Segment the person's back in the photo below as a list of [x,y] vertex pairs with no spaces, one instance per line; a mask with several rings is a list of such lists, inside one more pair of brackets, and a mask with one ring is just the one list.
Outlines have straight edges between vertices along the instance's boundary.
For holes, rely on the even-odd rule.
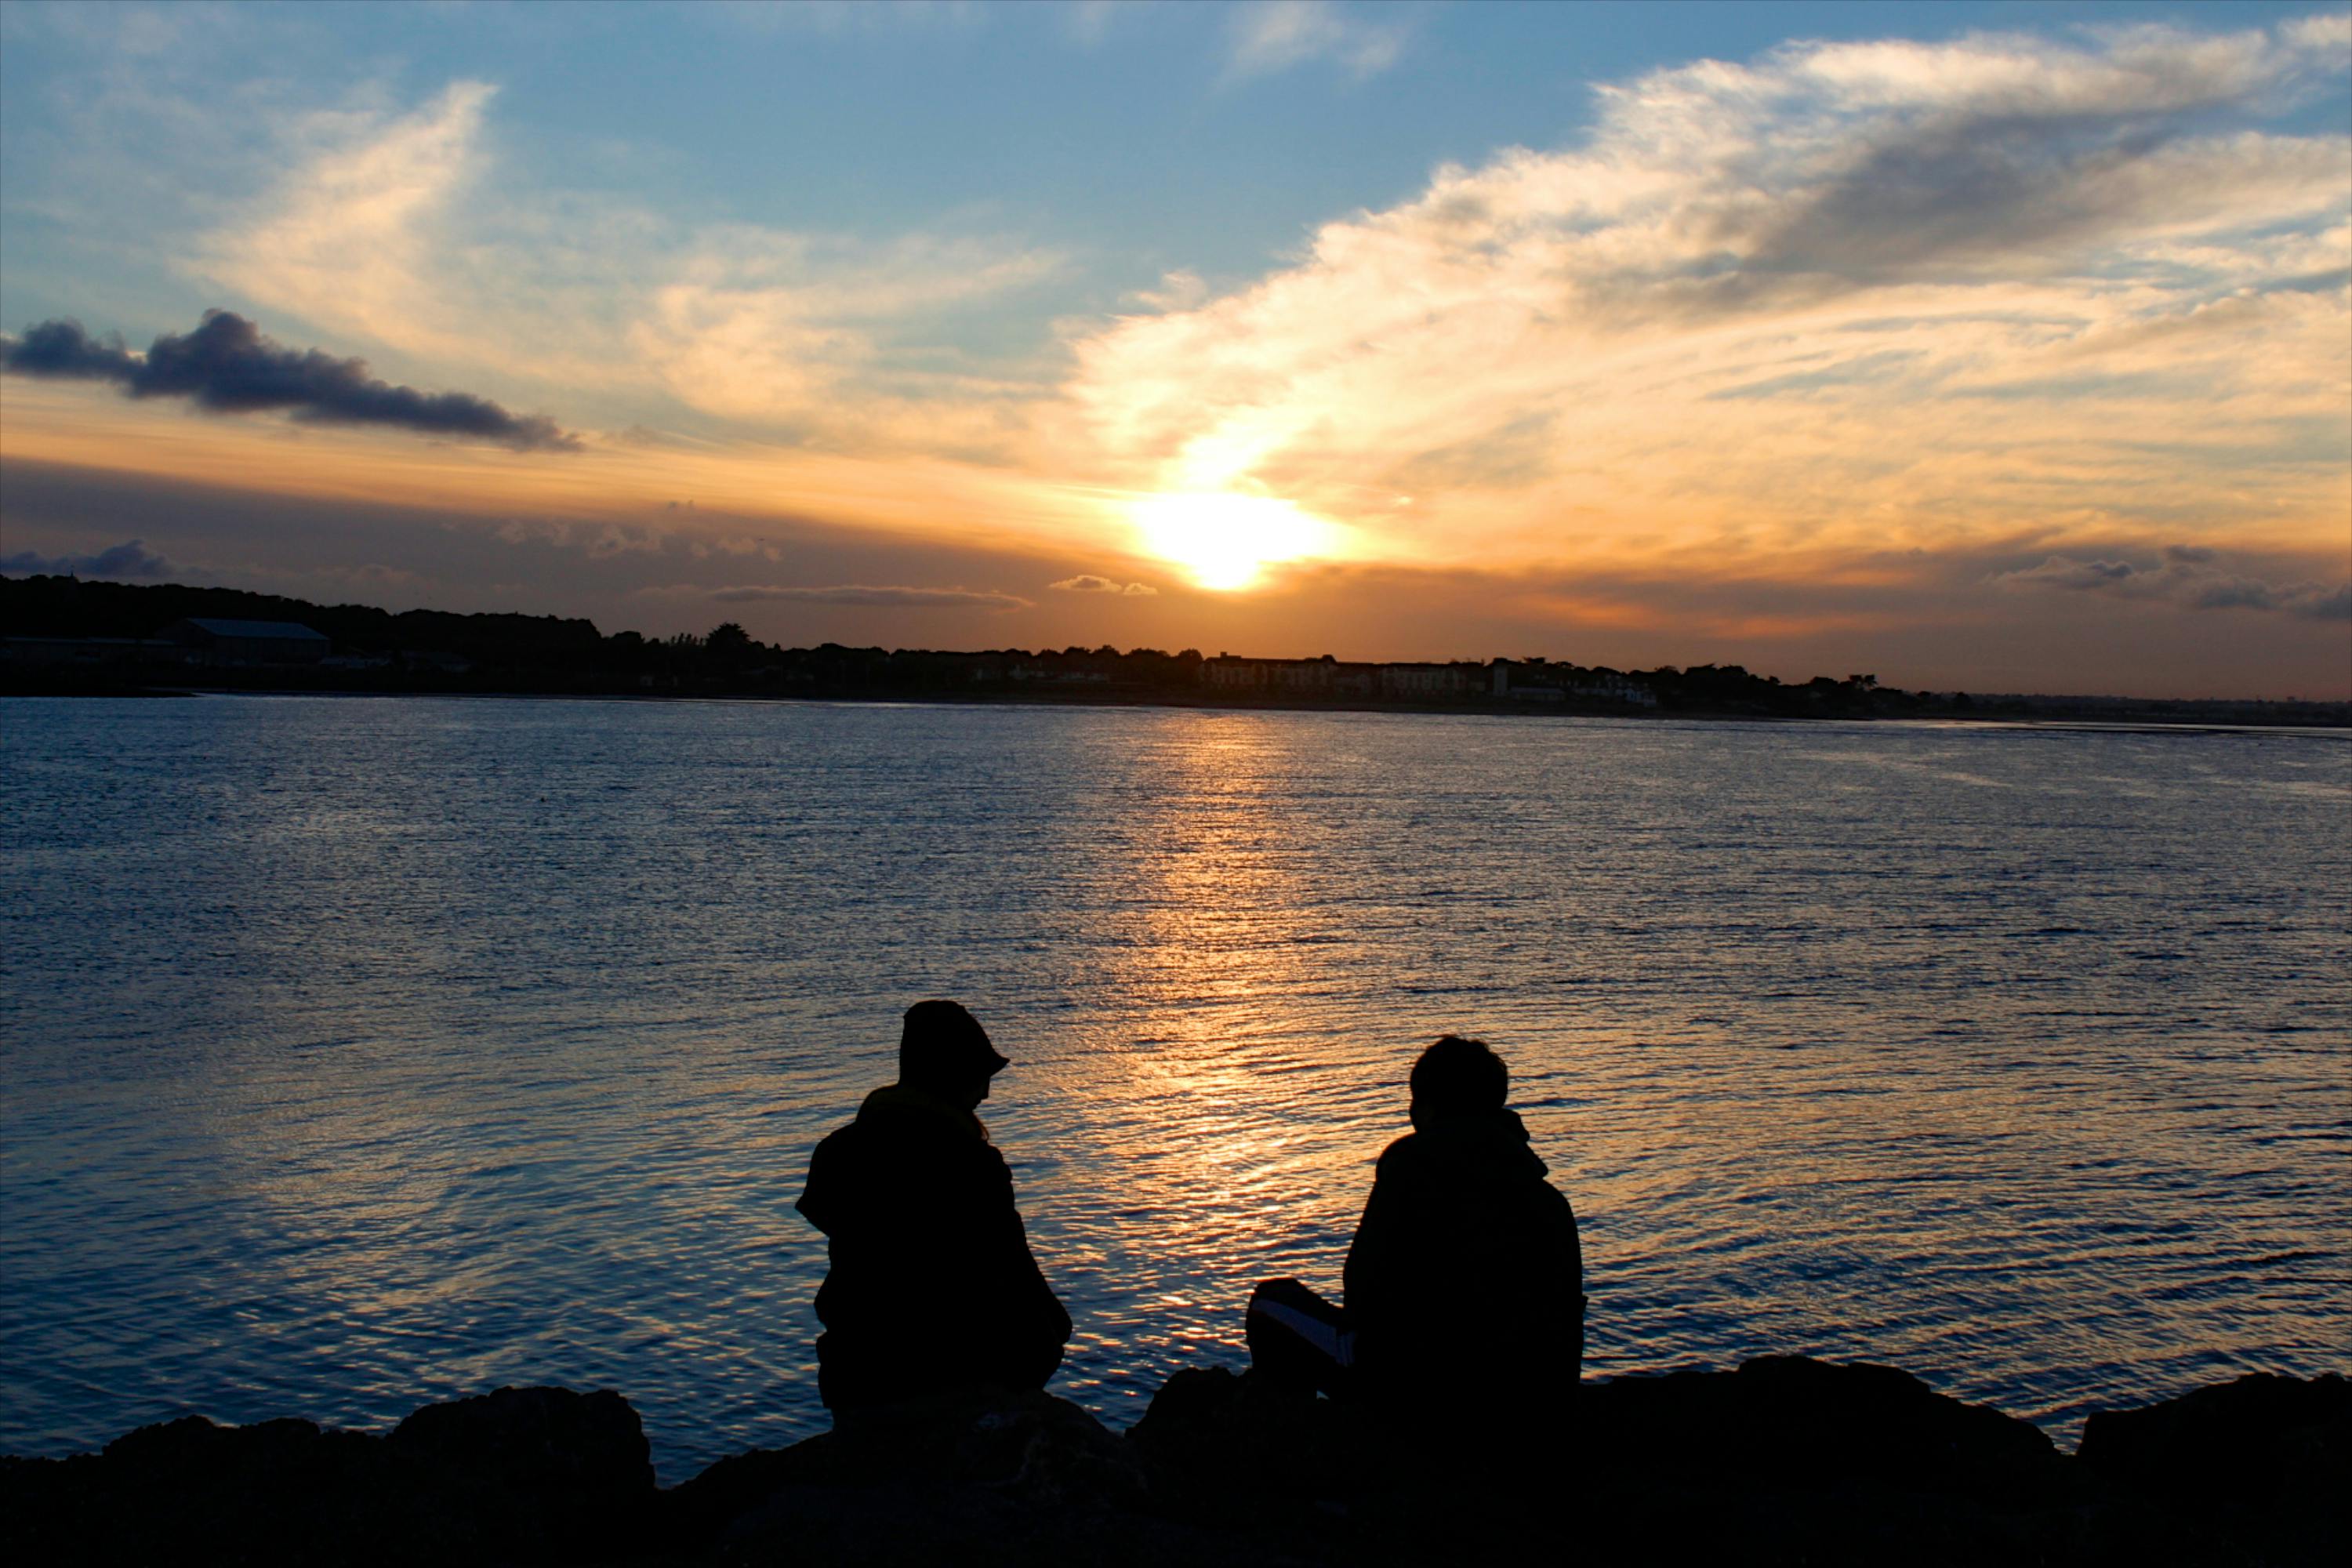
[[1538,1452],[1525,1439],[1560,1434],[1580,1372],[1584,1319],[1580,1245],[1569,1201],[1551,1185],[1518,1118],[1507,1109],[1508,1070],[1483,1042],[1448,1035],[1424,1051],[1411,1073],[1412,1132],[1385,1149],[1346,1262],[1344,1306],[1335,1307],[1295,1279],[1265,1281],[1254,1290],[1245,1317],[1254,1372],[1273,1387],[1327,1394],[1419,1419],[1465,1453]]
[[901,1047],[901,1081],[869,1094],[853,1122],[822,1141],[813,1157],[799,1211],[829,1237],[830,1271],[817,1296],[821,1395],[836,1413],[969,1388],[1040,1388],[1058,1365],[1072,1326],[1030,1253],[1008,1170],[971,1109],[986,1097],[988,1077],[1003,1065],[976,1022],[952,1003],[925,1003],[909,1011]]
[[1577,1384],[1582,1356],[1581,1250],[1570,1205],[1550,1184],[1517,1114],[1499,1108],[1435,1118],[1385,1150],[1344,1268],[1345,1300],[1357,1377],[1365,1394],[1386,1403],[1530,1408],[1530,1414],[1552,1413]]

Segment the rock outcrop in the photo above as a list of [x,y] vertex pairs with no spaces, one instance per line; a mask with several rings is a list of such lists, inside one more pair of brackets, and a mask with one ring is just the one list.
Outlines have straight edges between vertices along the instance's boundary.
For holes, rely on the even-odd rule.
[[723,1563],[930,1563],[1255,1562],[1249,1542],[1196,1528],[1185,1516],[1172,1476],[1077,1406],[1044,1393],[995,1401],[946,1400],[854,1422],[782,1450],[759,1450],[721,1460],[667,1494],[664,1536],[679,1552]]
[[0,1459],[0,1545],[14,1563],[390,1563],[586,1562],[629,1554],[644,1547],[658,1492],[637,1413],[617,1394],[510,1388],[418,1410],[384,1436],[324,1429],[300,1419],[226,1427],[196,1415],[138,1429],[97,1454],[58,1460]]
[[2076,1462],[2104,1494],[2179,1521],[2210,1556],[2240,1549],[2257,1561],[2300,1562],[2338,1557],[2352,1540],[2352,1383],[2337,1374],[2305,1381],[2272,1374],[2251,1374],[2145,1408],[2093,1414],[2086,1422]]
[[1310,1559],[1362,1562],[1557,1559],[1564,1547],[1596,1561],[1967,1562],[2068,1557],[2069,1463],[2032,1424],[1939,1395],[1896,1369],[1777,1357],[1748,1362],[1735,1373],[1685,1372],[1587,1385],[1571,1420],[1547,1422],[1551,1433],[1443,1431],[1362,1416],[1338,1405],[1272,1394],[1227,1373],[1182,1372],[1169,1382],[1130,1438],[1196,1489],[1230,1522]]
[[1418,1563],[1464,1561],[1637,1563],[1710,1558],[1767,1563],[2330,1563],[2352,1530],[2352,1384],[2252,1376],[2145,1409],[2094,1415],[2078,1458],[2063,1456],[2032,1424],[1943,1396],[1895,1369],[1770,1356],[1729,1372],[1686,1372],[1588,1384],[1570,1415],[1528,1411],[1525,1429],[1464,1430],[1433,1417],[1390,1417],[1269,1389],[1244,1373],[1181,1371],[1124,1436],[1051,1395],[941,1402],[845,1426],[786,1449],[738,1454],[667,1492],[656,1489],[636,1415],[617,1394],[521,1388],[424,1408],[380,1437],[287,1420],[226,1428],[195,1416],[138,1430],[95,1454],[60,1460],[0,1459],[0,1546],[16,1562],[573,1563]]

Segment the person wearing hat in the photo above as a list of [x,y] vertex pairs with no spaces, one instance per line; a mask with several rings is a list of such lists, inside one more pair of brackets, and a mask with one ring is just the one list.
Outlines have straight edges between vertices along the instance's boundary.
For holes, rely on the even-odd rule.
[[898,1080],[866,1096],[855,1120],[817,1144],[797,1210],[828,1238],[829,1271],[816,1296],[820,1397],[836,1415],[952,1392],[1040,1389],[1059,1365],[1073,1325],[1030,1252],[1008,1168],[974,1112],[1006,1062],[971,1013],[954,1002],[929,999],[907,1010],[900,1040]]

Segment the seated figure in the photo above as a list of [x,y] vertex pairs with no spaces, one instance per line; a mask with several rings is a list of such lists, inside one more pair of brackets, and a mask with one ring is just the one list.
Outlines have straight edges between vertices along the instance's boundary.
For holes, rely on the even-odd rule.
[[853,1122],[824,1138],[814,1153],[798,1211],[828,1237],[829,1272],[816,1297],[821,1397],[837,1415],[950,1393],[1039,1389],[1058,1367],[1073,1325],[1030,1253],[1007,1167],[973,1110],[988,1096],[990,1078],[1007,1064],[971,1014],[953,1002],[926,1000],[905,1014],[898,1081],[867,1095]]
[[1254,1363],[1271,1381],[1412,1412],[1451,1412],[1538,1429],[1559,1421],[1580,1373],[1584,1315],[1580,1241],[1571,1205],[1550,1184],[1518,1117],[1507,1108],[1508,1069],[1483,1042],[1448,1035],[1424,1051],[1412,1071],[1411,1132],[1385,1149],[1344,1268],[1344,1308],[1333,1308],[1295,1280],[1270,1281],[1255,1292],[1246,1319]]

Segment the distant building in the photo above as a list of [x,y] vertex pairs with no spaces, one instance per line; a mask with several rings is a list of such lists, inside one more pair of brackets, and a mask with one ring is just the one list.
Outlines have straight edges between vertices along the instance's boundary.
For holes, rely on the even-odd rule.
[[1562,702],[1568,700],[1648,708],[1659,706],[1656,693],[1647,683],[1611,669],[1588,669],[1539,658],[1525,660],[1496,658],[1491,666],[1491,688],[1494,697],[1519,702]]
[[157,635],[186,649],[200,662],[216,665],[317,665],[331,652],[331,638],[299,623],[189,617],[165,627]]
[[1260,689],[1266,685],[1266,668],[1269,661],[1242,658],[1226,653],[1222,653],[1215,657],[1204,659],[1200,668],[1200,679],[1205,686],[1227,689]]
[[1379,667],[1381,695],[1406,700],[1454,699],[1466,696],[1475,689],[1477,680],[1476,667],[1448,663],[1391,663]]
[[1394,700],[1425,700],[1465,698],[1475,691],[1481,676],[1477,666],[1458,664],[1342,662],[1328,655],[1309,658],[1251,658],[1223,653],[1202,662],[1199,674],[1202,684],[1215,689]]
[[1337,662],[1330,655],[1309,659],[1249,659],[1223,653],[1202,662],[1201,676],[1203,684],[1219,689],[1286,692],[1328,693],[1333,689]]
[[1515,701],[1559,702],[1566,695],[1561,679],[1567,670],[1540,658],[1520,661],[1496,658],[1491,667],[1492,696]]
[[1646,683],[1615,671],[1589,671],[1577,678],[1570,688],[1579,698],[1588,700],[1619,703],[1633,707],[1654,708],[1658,706],[1656,692]]

